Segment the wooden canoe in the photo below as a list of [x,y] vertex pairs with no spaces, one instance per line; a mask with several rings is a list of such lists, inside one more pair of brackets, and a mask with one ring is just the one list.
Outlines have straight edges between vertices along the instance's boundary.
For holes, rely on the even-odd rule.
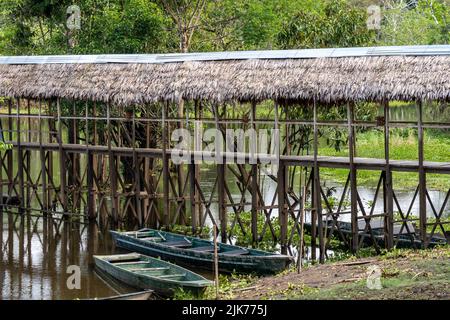
[[163,296],[172,296],[176,289],[180,288],[184,291],[193,293],[195,295],[201,294],[208,286],[212,285],[212,282],[197,274],[186,269],[162,260],[146,256],[136,253],[125,254],[102,256],[94,256],[95,264],[100,270],[121,281],[132,287],[144,290],[152,289],[156,293]]
[[[180,264],[192,266],[210,271],[213,271],[214,253],[214,246],[212,241],[146,228],[138,231],[122,232],[110,231],[117,245],[122,248],[132,251],[139,252],[146,255],[157,257]],[[241,273],[272,274],[277,273],[285,269],[293,260],[293,258],[285,255],[270,253],[265,251],[245,248],[222,243],[218,243],[218,257],[219,271],[229,273],[234,272]]]
[[91,299],[89,300],[149,300],[149,299],[152,294],[153,290],[145,290],[147,291],[136,292],[124,294],[113,296],[101,298],[97,298]]
[[[420,239],[420,235],[412,223],[408,221],[403,227],[401,223],[394,224],[393,235],[394,233],[394,245],[398,248],[423,248],[423,244]],[[336,224],[331,220],[324,220],[323,224],[327,229],[328,233],[330,232],[332,227],[334,230],[334,234],[339,237],[346,236],[350,237],[352,233],[350,222],[339,221],[339,227],[341,234],[336,228]],[[372,219],[370,222],[371,229],[375,240],[380,247],[385,247],[384,226],[384,221],[381,219]],[[365,221],[358,221],[358,232],[359,236],[362,240],[363,244],[370,246],[374,244],[369,231],[365,231],[366,225]],[[427,233],[427,237],[429,240],[428,247],[431,248],[437,246],[448,244],[449,239],[448,235],[435,234],[431,236]],[[311,231],[311,223],[305,223],[305,230]]]

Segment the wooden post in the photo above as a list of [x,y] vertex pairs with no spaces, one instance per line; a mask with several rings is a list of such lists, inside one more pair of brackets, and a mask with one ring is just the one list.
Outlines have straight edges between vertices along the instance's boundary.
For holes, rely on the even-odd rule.
[[353,122],[354,120],[354,104],[350,102],[347,104],[348,138],[349,157],[350,169],[350,182],[351,204],[351,218],[352,240],[352,250],[355,254],[358,250],[359,245],[358,224],[358,218],[357,195],[357,176],[356,166],[354,162],[355,148],[355,142]]
[[97,216],[96,211],[95,200],[94,179],[94,171],[93,156],[92,151],[88,150],[87,153],[87,179],[88,199],[87,204],[88,214],[88,218],[91,220],[95,220]]
[[[8,186],[8,197],[11,198],[15,183],[13,175],[13,150],[10,149],[6,151],[7,153],[7,166]],[[13,129],[12,114],[12,102],[10,98],[8,101],[8,137],[9,142],[13,142],[13,137],[12,133]]]
[[300,231],[298,249],[298,257],[297,268],[297,272],[300,273],[302,268],[303,262],[302,260],[303,258],[304,229],[304,218],[305,214],[306,196],[307,191],[306,184],[307,184],[306,180],[306,176],[305,175],[305,180],[304,182],[301,202],[300,215]]
[[222,243],[227,243],[227,221],[226,198],[226,193],[225,189],[226,177],[226,164],[222,163],[217,165],[218,181],[218,199],[220,223],[221,239]]
[[25,200],[24,178],[23,171],[24,170],[23,165],[24,158],[23,157],[23,151],[21,143],[21,129],[20,106],[20,99],[16,98],[17,118],[17,122],[16,126],[17,138],[18,160],[18,164],[17,162],[18,167],[19,187],[20,206],[19,211],[21,213],[23,212]]
[[60,100],[61,99],[57,98],[57,110],[58,132],[58,153],[59,157],[60,175],[60,197],[62,201],[63,214],[66,215],[67,213],[67,209],[66,180],[66,176],[67,172],[66,168],[66,164],[63,147],[62,123],[61,114]]
[[189,163],[189,171],[190,193],[191,215],[191,219],[192,233],[195,234],[197,230],[198,223],[197,216],[196,193],[195,189],[196,189],[195,179],[196,175],[196,164],[195,166],[193,155],[191,158],[191,163]]
[[218,252],[217,233],[217,227],[215,224],[213,227],[214,247],[214,265],[215,283],[216,295],[216,299],[219,299],[219,275]]
[[257,191],[258,185],[257,187],[258,171],[258,165],[254,163],[251,167],[251,181],[252,198],[251,219],[252,241],[252,247],[256,247],[258,240],[258,195]]
[[117,192],[117,182],[116,167],[117,167],[116,163],[115,156],[112,150],[112,133],[111,122],[110,118],[111,118],[110,104],[108,101],[107,106],[107,127],[108,137],[107,135],[108,143],[109,171],[111,192],[112,206],[112,216],[114,225],[116,226],[118,222],[119,216],[119,204]]
[[[192,223],[193,228],[196,229],[200,221],[202,221],[203,213],[203,207],[201,203],[201,198],[200,193],[195,187],[195,181],[200,184],[201,175],[200,174],[199,165],[195,164],[193,171],[195,175],[194,184],[191,188],[191,192],[194,192],[194,200],[195,198],[194,205],[195,207],[193,212]],[[195,101],[195,119],[199,127],[200,133],[203,130],[201,121],[203,117],[203,107],[201,101]],[[201,144],[198,148],[201,149]],[[201,136],[200,138],[200,145],[201,143]]]
[[[48,188],[47,196],[48,202],[48,208],[50,209],[53,205],[53,192],[54,186],[49,187],[50,181],[49,175],[50,176],[54,175],[53,174],[53,154],[51,150],[47,151],[47,166],[48,176],[47,174]],[[48,138],[50,143],[52,143],[53,139],[53,135],[55,130],[54,119],[54,117],[48,117],[48,125],[49,131]],[[49,116],[53,114],[52,100],[48,100],[48,114]]]
[[[258,212],[259,202],[257,189],[258,187],[258,164],[251,164],[251,182],[252,198],[251,219],[252,241],[252,246],[256,247],[258,240]],[[256,103],[252,102],[250,117],[252,130],[256,131],[255,119],[256,115]],[[254,149],[256,141],[250,141],[251,154],[252,152],[257,150]]]
[[[180,199],[185,197],[184,196],[183,191],[185,179],[184,174],[183,163],[180,163],[180,164],[176,166],[177,170],[177,183],[178,195]],[[184,100],[179,101],[178,110],[178,117],[179,119],[177,123],[177,128],[182,129],[184,128],[182,118],[183,120],[184,114],[184,110],[185,104]],[[181,207],[179,219],[179,223],[183,226],[186,222],[185,220],[186,218],[186,207],[184,203],[181,203]],[[184,200],[179,200],[182,201]]]
[[387,250],[393,248],[393,195],[392,174],[390,164],[390,151],[389,143],[390,139],[389,120],[389,102],[386,100],[383,101],[385,123],[384,125],[385,155],[386,165],[385,170],[384,189],[384,193],[385,219],[385,242]]
[[[27,210],[31,207],[31,203],[30,203],[32,195],[32,181],[30,180],[31,172],[31,150],[27,150],[26,153],[26,167],[29,174],[26,175],[26,192],[27,196],[26,205]],[[31,116],[30,101],[31,100],[27,99],[27,116],[28,114],[27,121],[27,142],[32,142],[31,125]]]
[[419,100],[417,104],[418,120],[418,161],[419,183],[419,207],[420,237],[422,242],[422,246],[426,248],[427,246],[427,236],[426,232],[427,222],[426,194],[426,175],[424,167],[424,144],[423,121],[423,101]]
[[[226,158],[222,154],[223,149],[215,151],[220,153],[220,157],[216,158],[217,164],[216,163],[218,178],[218,184],[217,188],[218,194],[218,209],[219,213],[220,227],[221,239],[222,243],[227,243],[227,221],[226,198],[226,193],[225,189],[226,179]],[[216,129],[222,132],[220,123],[219,122],[219,112],[217,104],[214,104],[213,107]]]
[[281,254],[287,254],[287,238],[288,216],[286,202],[286,185],[287,169],[283,161],[280,158],[279,162],[277,178],[278,206],[278,210],[280,229],[280,234]]
[[87,214],[89,220],[95,220],[97,216],[95,202],[94,179],[94,163],[93,158],[94,160],[93,154],[90,150],[89,145],[90,145],[89,122],[88,117],[89,119],[89,104],[90,103],[86,102],[85,119],[85,133],[86,147],[87,175],[86,179],[87,189]]
[[137,211],[139,227],[143,227],[144,217],[140,199],[141,183],[141,174],[138,156],[136,152],[136,119],[135,108],[133,108],[132,119],[132,142],[133,156],[134,178],[135,182],[134,185],[135,199],[136,211]]
[[44,213],[44,215],[46,215],[49,208],[48,209],[48,204],[49,200],[48,197],[46,171],[46,159],[45,152],[43,146],[43,142],[42,133],[43,129],[42,122],[42,103],[40,99],[39,101],[39,112],[38,116],[39,126],[39,151],[41,166],[41,180],[42,188],[43,206],[42,210]]
[[168,139],[168,129],[166,119],[168,113],[169,103],[165,101],[162,105],[162,142],[163,146],[162,151],[163,173],[163,223],[166,228],[170,227],[169,226],[170,216],[170,208],[169,187],[169,181],[170,177],[169,168],[169,161],[167,153]]
[[317,218],[318,231],[319,241],[319,262],[324,263],[325,252],[324,243],[324,233],[322,213],[321,197],[320,186],[320,174],[318,162],[318,147],[319,143],[318,139],[317,110],[317,104],[315,98],[313,102],[314,142],[314,196],[313,200]]

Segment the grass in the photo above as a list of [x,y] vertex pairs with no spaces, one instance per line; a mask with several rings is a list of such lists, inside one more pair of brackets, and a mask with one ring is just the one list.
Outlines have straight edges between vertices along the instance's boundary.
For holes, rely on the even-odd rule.
[[[450,295],[448,287],[450,283],[450,253],[448,246],[425,250],[397,249],[386,252],[372,263],[380,267],[381,273],[380,281],[381,289],[368,288],[366,270],[369,265],[361,266],[359,277],[347,283],[329,284],[325,282],[318,287],[312,287],[307,285],[295,278],[280,288],[272,286],[266,288],[262,299],[270,299],[337,300],[346,299],[350,300],[361,299],[449,299]],[[331,274],[338,271],[330,269]],[[304,277],[308,277],[306,269]],[[317,266],[310,266],[307,268],[314,268]]]
[[[418,146],[416,130],[406,129],[401,130],[392,130],[390,142],[390,158],[397,160],[418,160]],[[429,131],[425,131],[424,144],[425,161],[446,162],[450,162],[450,134],[443,132]],[[382,131],[376,130],[371,130],[357,134],[357,148],[356,152],[358,157],[373,158],[384,158],[384,136]],[[410,189],[416,187],[418,183],[418,174],[414,172],[394,172],[393,175],[394,188],[404,190]],[[321,168],[321,177],[325,180],[329,180],[339,183],[345,183],[349,171],[345,169],[331,169]],[[427,185],[430,189],[439,190],[446,190],[450,184],[450,176],[444,175],[429,174],[427,177]],[[366,170],[358,170],[358,184],[364,186],[373,186],[377,184],[379,177],[379,172]],[[348,151],[345,147],[338,151],[322,142],[322,146],[319,150],[319,155],[330,156],[339,156],[343,157],[348,156]]]
[[[219,299],[232,299],[234,295],[233,292],[247,287],[256,279],[256,275],[241,275],[232,273],[234,274],[228,275],[219,275]],[[212,300],[216,299],[216,289],[214,285],[207,288],[204,294],[200,296],[196,296],[192,294],[181,289],[176,289],[173,299],[176,300]]]

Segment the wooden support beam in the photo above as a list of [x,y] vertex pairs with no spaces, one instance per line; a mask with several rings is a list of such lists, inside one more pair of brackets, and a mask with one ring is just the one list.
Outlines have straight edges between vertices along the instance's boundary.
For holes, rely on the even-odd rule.
[[61,204],[63,209],[63,214],[66,215],[67,213],[67,199],[66,188],[67,184],[66,179],[67,172],[66,161],[64,154],[63,145],[62,124],[60,100],[58,97],[56,103],[57,107],[57,111],[58,131],[58,149],[60,176],[60,198],[62,202]]
[[393,194],[392,175],[390,163],[390,145],[389,114],[389,103],[387,99],[383,101],[384,116],[385,120],[384,127],[384,150],[386,163],[384,179],[384,211],[386,215],[384,219],[385,221],[385,244],[387,250],[393,248],[393,219],[394,221],[393,212]]
[[42,121],[43,121],[41,117],[42,115],[42,102],[43,101],[39,100],[39,107],[38,105],[39,111],[39,119],[38,117],[39,125],[39,131],[38,136],[40,148],[39,147],[39,152],[41,168],[41,173],[40,171],[42,188],[43,207],[42,209],[44,213],[44,215],[46,214],[49,208],[49,203],[47,187],[46,168],[46,156],[45,151],[43,148],[43,126]]
[[132,119],[132,139],[133,157],[134,179],[134,183],[135,205],[138,217],[138,221],[139,227],[143,227],[144,218],[144,212],[142,209],[140,196],[141,188],[141,173],[139,160],[138,156],[136,152],[136,115],[135,108],[133,108]]
[[169,186],[170,180],[169,163],[169,159],[167,154],[168,140],[168,125],[166,120],[168,113],[169,104],[165,102],[162,105],[162,151],[163,173],[163,211],[164,209],[163,216],[163,225],[167,228],[169,227],[170,215],[170,209]]
[[286,204],[287,186],[286,180],[287,178],[287,168],[284,164],[284,162],[280,160],[279,162],[277,178],[278,206],[278,218],[280,226],[280,234],[281,254],[287,254],[288,227],[288,205]]
[[[201,135],[203,125],[201,121],[203,118],[203,106],[201,101],[195,101],[195,111],[194,109],[195,115],[196,127],[200,132],[197,133]],[[203,214],[203,205],[201,204],[201,200],[200,193],[193,187],[195,198],[195,211],[192,213],[196,215],[195,219],[198,223],[202,220]],[[195,171],[195,177],[194,182],[196,181],[200,184],[201,179],[200,168],[196,163],[194,173]],[[201,136],[197,137],[199,145],[195,147],[201,150],[202,138]]]
[[251,213],[251,222],[252,240],[252,244],[255,248],[256,247],[258,240],[258,195],[257,191],[258,185],[257,181],[258,177],[258,165],[254,164],[251,167],[251,181],[252,199],[251,204],[252,202]]
[[218,204],[220,223],[221,243],[227,243],[227,207],[225,186],[226,182],[226,164],[222,163],[217,165],[218,183]]
[[317,104],[314,98],[313,107],[313,114],[314,124],[313,128],[314,132],[314,185],[314,191],[313,206],[316,213],[317,218],[319,245],[319,262],[323,264],[325,260],[324,231],[322,213],[321,195],[320,188],[320,175],[319,166],[317,161],[319,144],[318,137],[318,128],[317,121],[318,123],[317,114]]
[[[31,207],[31,203],[30,203],[32,195],[32,191],[33,192],[31,187],[33,183],[29,174],[27,174],[26,177],[27,181],[26,182],[26,207],[27,209]],[[30,100],[28,99],[26,100],[27,104],[27,142],[31,142],[32,140],[31,131],[32,133],[31,124],[31,111]],[[31,173],[31,150],[27,150],[25,154],[26,160],[26,170]]]
[[117,191],[117,176],[116,174],[117,170],[117,166],[115,156],[112,150],[112,135],[111,116],[110,103],[107,103],[107,142],[108,146],[109,170],[110,186],[111,190],[110,192],[112,203],[112,217],[114,225],[117,225],[119,218],[119,201]]
[[197,204],[196,201],[196,190],[195,192],[196,186],[195,180],[196,174],[196,170],[197,166],[195,165],[193,157],[192,156],[191,161],[189,164],[189,171],[190,193],[191,214],[191,218],[192,234],[196,234],[198,226]]
[[355,254],[358,250],[359,245],[358,230],[358,216],[357,193],[357,173],[355,164],[354,160],[355,154],[355,140],[353,123],[354,119],[354,103],[350,102],[347,105],[348,136],[349,161],[350,173],[350,186],[351,208],[351,217],[352,239],[352,250]]
[[427,236],[426,232],[427,222],[426,194],[426,175],[424,167],[424,142],[423,119],[423,101],[419,100],[417,103],[418,127],[418,160],[419,170],[418,168],[419,176],[419,206],[420,236],[423,246],[426,247],[427,245]]
[[[258,187],[258,164],[251,164],[251,194],[252,198],[251,217],[252,244],[253,247],[256,247],[258,240],[258,217],[259,209],[258,211],[259,201],[257,189]],[[251,106],[250,115],[250,119],[251,129],[256,133],[256,126],[255,122],[256,114],[256,102],[252,102]],[[256,141],[250,141],[250,153],[256,153]]]
[[20,114],[21,104],[20,99],[16,99],[17,117],[16,129],[17,139],[17,144],[18,160],[17,165],[18,169],[19,187],[20,207],[19,212],[24,212],[22,211],[25,207],[25,197],[24,180],[24,176],[23,174],[24,170],[23,166],[24,162],[24,156],[22,147],[21,142],[21,119],[19,118]]
[[[185,175],[183,165],[183,163],[180,163],[180,164],[176,166],[177,176],[177,186],[178,194],[180,197],[183,193],[183,189],[185,180]],[[184,127],[182,119],[184,118],[185,110],[185,102],[182,98],[178,105],[178,117],[180,120],[177,124],[177,128],[179,129],[183,129]],[[179,224],[183,225],[185,224],[186,212],[186,207],[184,203],[184,202],[180,204],[178,204],[182,207],[179,209],[181,209],[179,217]]]
[[94,177],[94,164],[93,155],[92,151],[88,150],[87,155],[87,190],[88,194],[87,207],[88,218],[91,220],[95,220],[97,216],[96,209],[95,200]]
[[[47,192],[48,206],[49,210],[52,207],[53,203],[53,188],[50,188],[50,180],[53,175],[53,155],[52,151],[48,150],[47,153],[47,168],[48,176],[47,174],[48,188]],[[49,127],[48,140],[50,144],[53,140],[53,136],[55,129],[54,119],[53,114],[53,105],[51,100],[49,100],[48,103],[48,113],[50,116],[48,119],[48,129]]]

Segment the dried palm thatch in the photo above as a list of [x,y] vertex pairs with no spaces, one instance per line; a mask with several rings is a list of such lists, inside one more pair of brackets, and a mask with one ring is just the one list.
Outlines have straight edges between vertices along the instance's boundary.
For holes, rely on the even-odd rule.
[[31,98],[61,98],[110,102],[116,104],[129,105],[161,101],[206,100],[213,102],[242,101],[261,101],[267,99],[302,101],[315,99],[323,103],[330,103],[350,101],[379,101],[383,99],[411,101],[419,99],[430,100],[450,100],[450,56],[381,56],[377,57],[355,57],[333,58],[267,60],[198,61],[158,64],[52,64],[30,65],[0,65],[0,95],[12,97]]

